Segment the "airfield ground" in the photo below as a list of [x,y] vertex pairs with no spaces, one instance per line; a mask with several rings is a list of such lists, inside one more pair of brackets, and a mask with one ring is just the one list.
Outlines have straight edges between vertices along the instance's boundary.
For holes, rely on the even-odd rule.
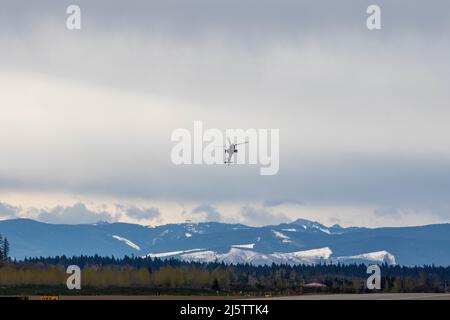
[[373,293],[371,294],[333,294],[311,295],[294,296],[280,297],[273,297],[268,299],[279,300],[450,300],[450,293],[383,293]]
[[[329,294],[309,295],[291,296],[275,297],[257,298],[251,300],[333,300],[450,300],[450,293],[374,293],[370,294]],[[230,296],[226,297],[208,296],[158,296],[134,295],[103,295],[93,296],[59,296],[58,300],[219,300],[242,299],[242,296]],[[29,300],[41,300],[42,296],[30,296]]]

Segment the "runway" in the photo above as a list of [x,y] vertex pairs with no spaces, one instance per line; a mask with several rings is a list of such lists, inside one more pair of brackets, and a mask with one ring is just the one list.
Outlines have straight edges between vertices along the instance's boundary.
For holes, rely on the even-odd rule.
[[450,300],[450,293],[373,293],[371,294],[331,294],[311,295],[293,296],[279,297],[265,298],[272,300]]
[[[362,301],[373,300],[383,301],[392,300],[445,300],[450,301],[450,293],[372,293],[370,294],[326,294],[308,295],[286,296],[251,298],[244,298],[243,300],[299,300],[309,301],[332,300],[339,300],[343,301],[348,300],[358,300]],[[216,296],[161,296],[131,295],[115,295],[67,296],[61,295],[63,296],[28,296],[28,299],[33,300],[41,300],[44,298],[50,300],[134,300],[204,300],[226,300],[230,301],[235,300],[242,300],[242,298],[237,296],[220,297]]]

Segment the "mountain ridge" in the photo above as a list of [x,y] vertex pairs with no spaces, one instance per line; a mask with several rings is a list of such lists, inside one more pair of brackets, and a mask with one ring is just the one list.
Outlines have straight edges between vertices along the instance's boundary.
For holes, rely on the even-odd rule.
[[[350,257],[356,262],[367,262],[367,258],[376,253],[387,252],[379,258],[403,265],[421,265],[425,264],[450,265],[450,224],[433,224],[422,226],[368,228],[364,227],[328,227],[317,222],[301,219],[288,223],[258,227],[217,222],[190,222],[151,226],[118,222],[109,223],[101,222],[90,224],[49,224],[29,219],[12,219],[0,221],[0,233],[9,239],[11,246],[11,256],[18,259],[28,257],[66,255],[66,256],[83,255],[121,256],[126,255],[145,256],[149,254],[157,254],[200,249],[213,253],[218,258],[230,252],[232,248],[244,251],[244,255],[250,252],[266,257],[279,258],[273,254],[285,254],[280,260],[287,259],[295,252],[303,252],[327,247],[332,251],[332,255],[327,261],[334,261],[341,257]],[[240,251],[233,250],[238,255],[242,255]]]

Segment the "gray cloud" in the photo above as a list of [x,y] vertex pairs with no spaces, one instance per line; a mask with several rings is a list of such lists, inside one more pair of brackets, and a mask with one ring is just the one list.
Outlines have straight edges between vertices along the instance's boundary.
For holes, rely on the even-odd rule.
[[[132,174],[127,176],[105,179],[94,185],[83,184],[74,190],[79,192],[86,191],[95,193],[101,190],[108,190],[112,193],[123,196],[152,196],[170,199],[208,201],[238,201],[267,199],[265,204],[275,204],[278,199],[296,199],[300,193],[305,203],[345,204],[352,203],[371,203],[394,207],[415,206],[438,206],[448,203],[448,195],[446,191],[450,189],[450,162],[444,157],[438,160],[431,157],[404,157],[353,154],[340,156],[331,155],[304,157],[293,159],[282,158],[280,174],[270,177],[259,176],[257,167],[245,166],[240,167],[174,166],[169,172],[154,173],[139,177]],[[157,185],[148,185],[147,181],[152,178],[161,182]],[[174,180],[163,178],[168,175],[173,176]],[[220,181],[221,188],[217,188],[216,181]],[[170,190],[170,198],[166,194],[166,190]]]
[[[133,29],[163,29],[184,38],[212,28],[218,32],[226,30],[262,36],[289,33],[299,29],[306,30],[324,30],[349,29],[349,27],[356,27],[365,21],[365,10],[373,1],[346,0],[337,2],[332,2],[325,0],[249,0],[245,1],[233,0],[192,0],[188,2],[180,0],[161,1],[127,0],[100,0],[96,1],[78,0],[77,4],[85,11],[85,27],[115,32],[118,28]],[[447,13],[450,6],[446,0],[435,0],[431,6],[426,0],[401,0],[397,1],[379,0],[375,2],[382,7],[386,23],[390,28],[401,29],[436,29],[449,25]],[[46,21],[65,16],[65,8],[71,3],[54,0],[32,2],[24,0],[2,1],[2,9],[0,13],[4,26],[13,29],[7,22],[16,22],[20,29],[31,28]],[[419,19],[422,23],[416,24]]]
[[376,216],[381,217],[400,218],[405,214],[405,211],[400,208],[390,207],[381,207],[374,210],[375,217]]
[[[259,84],[265,83],[266,62],[263,54],[271,58],[275,68],[282,67],[274,51],[294,47],[300,49],[280,58],[296,57],[310,64],[309,51],[315,48],[322,54],[342,48],[342,43],[350,45],[348,52],[357,50],[378,55],[379,60],[386,50],[398,51],[401,45],[411,55],[421,55],[422,51],[432,49],[427,46],[441,45],[450,28],[450,23],[446,13],[450,11],[450,4],[446,1],[435,1],[431,7],[425,0],[405,1],[378,1],[383,9],[384,30],[377,34],[368,32],[365,26],[366,10],[371,1],[294,1],[290,0],[280,1],[205,1],[126,1],[77,1],[82,8],[83,28],[79,33],[66,31],[64,22],[66,4],[56,1],[40,1],[34,4],[27,1],[8,1],[1,7],[0,34],[10,50],[4,50],[0,62],[6,70],[33,70],[45,74],[104,86],[108,85],[121,90],[148,92],[197,101],[215,102],[219,95],[230,109],[237,103],[229,99],[229,92],[251,101],[255,91],[264,96],[271,91],[259,90]],[[420,38],[425,42],[431,36],[439,38],[423,47],[410,48],[402,42],[411,38]],[[291,64],[292,82],[299,84],[295,70],[308,70]],[[282,80],[280,88],[288,89]],[[307,82],[298,87],[307,88]],[[332,62],[328,71],[335,68]],[[317,67],[327,68],[327,63]]]
[[336,217],[331,217],[327,220],[333,225],[338,225],[342,223],[342,220]]
[[222,220],[222,215],[213,207],[210,205],[205,204],[198,206],[192,210],[192,213],[195,214],[203,213],[206,214],[204,221],[212,221],[217,222]]
[[90,210],[82,203],[77,203],[72,206],[62,207],[64,206],[58,206],[48,211],[42,210],[38,213],[37,220],[48,223],[61,224],[88,224],[97,222],[102,221],[106,221],[110,222],[115,220],[114,215],[110,213],[105,211],[99,212],[95,212]]
[[154,207],[146,208],[141,208],[136,206],[122,205],[116,205],[116,207],[125,212],[126,215],[131,218],[138,220],[148,220],[155,219],[160,217],[160,211],[159,209]]
[[241,214],[243,218],[243,223],[249,225],[253,226],[257,226],[272,225],[292,221],[287,216],[282,213],[274,212],[271,210],[256,208],[249,206],[245,206],[241,208]]
[[277,198],[275,199],[267,200],[263,202],[263,206],[266,207],[274,207],[282,205],[289,204],[299,205],[299,206],[304,204],[303,202],[295,199],[283,198]]
[[[208,203],[219,201],[263,202],[268,209],[284,203],[296,203],[298,195],[307,203],[334,205],[368,204],[388,208],[400,208],[437,213],[445,219],[450,219],[448,191],[450,187],[449,100],[450,1],[438,0],[431,3],[421,0],[377,1],[382,8],[383,30],[370,33],[365,27],[366,8],[372,1],[275,0],[111,1],[77,1],[82,8],[83,29],[78,33],[65,30],[65,1],[3,1],[0,14],[0,85],[7,87],[1,97],[0,144],[7,146],[8,157],[0,157],[0,191],[53,191],[80,194]],[[280,128],[281,140],[280,174],[272,177],[260,177],[257,167],[173,166],[170,161],[170,133],[177,127],[189,127],[198,119],[204,120],[209,127]],[[73,214],[78,210],[82,221],[90,221],[93,213],[79,205],[76,209],[59,208],[41,215],[48,220]],[[129,214],[137,219],[157,217],[157,210],[133,208]],[[203,213],[213,218],[227,218],[212,207],[205,207]],[[261,210],[261,219],[271,220],[272,211]],[[256,209],[246,208],[245,212],[257,222]],[[6,207],[7,217],[15,210]],[[380,209],[379,216],[390,213]]]
[[17,218],[20,216],[18,215],[21,210],[21,208],[19,207],[13,206],[9,204],[1,202],[0,203],[0,219],[12,219]]
[[408,220],[408,216],[415,215],[420,215],[424,216],[429,215],[434,215],[440,218],[444,221],[448,221],[450,218],[450,204],[440,201],[433,204],[419,203],[412,204],[406,205],[400,207],[390,206],[381,206],[373,210],[374,216],[382,218],[389,218],[399,220]]

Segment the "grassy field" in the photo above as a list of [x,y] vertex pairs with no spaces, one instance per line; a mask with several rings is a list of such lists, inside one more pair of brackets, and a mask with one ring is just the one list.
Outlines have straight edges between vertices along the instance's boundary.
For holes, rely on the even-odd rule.
[[156,300],[180,300],[184,299],[203,300],[218,300],[238,299],[267,297],[272,296],[264,293],[245,293],[222,292],[218,293],[212,290],[184,289],[166,289],[144,288],[92,288],[86,287],[79,290],[69,290],[64,286],[25,286],[21,287],[0,287],[0,297],[26,297],[32,300],[39,300],[44,296],[50,297],[54,296],[58,296],[60,300]]

